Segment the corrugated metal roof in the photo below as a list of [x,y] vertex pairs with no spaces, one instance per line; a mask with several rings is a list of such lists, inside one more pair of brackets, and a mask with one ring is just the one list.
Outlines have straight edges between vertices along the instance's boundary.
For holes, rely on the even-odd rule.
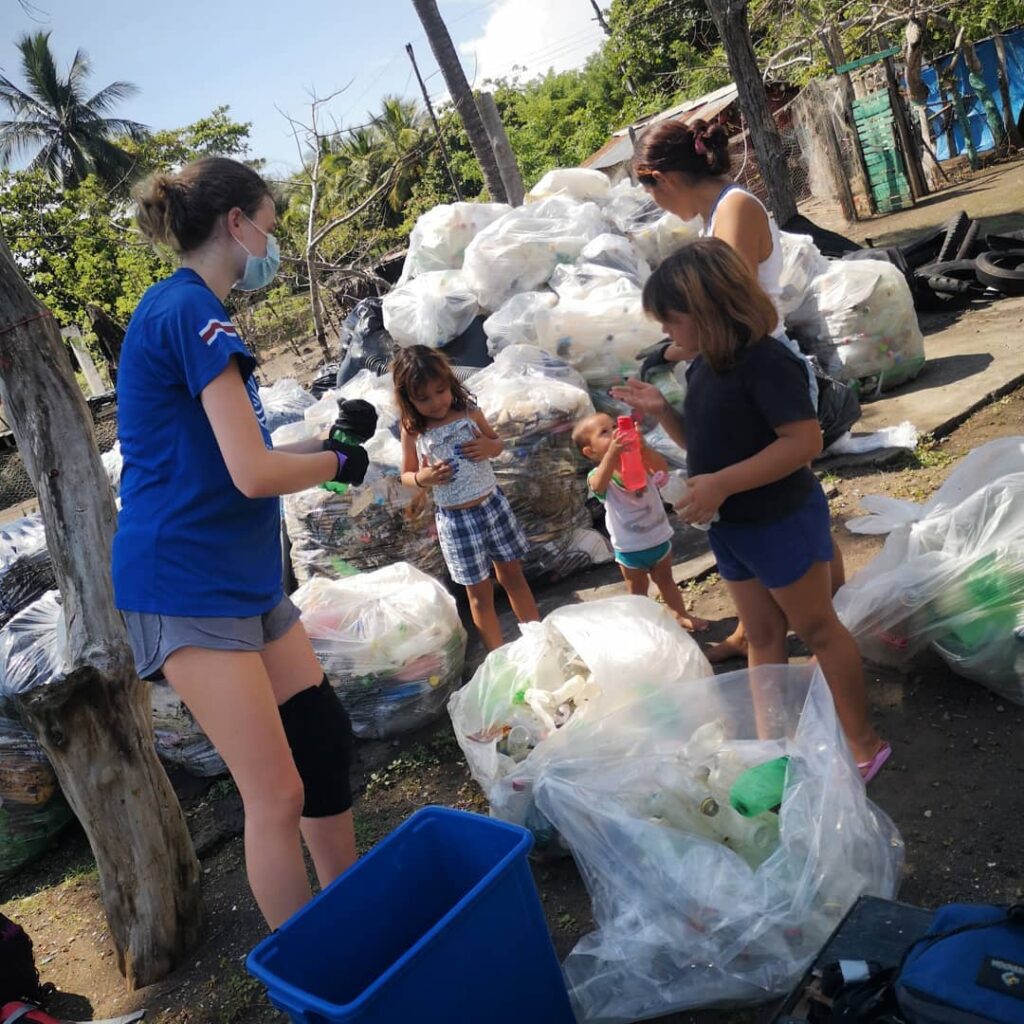
[[737,101],[738,92],[734,83],[701,97],[690,100],[639,120],[628,127],[616,131],[602,147],[583,162],[582,166],[595,169],[610,168],[624,163],[632,159],[633,149],[629,134],[630,127],[640,136],[652,125],[668,120],[680,120],[689,123],[700,118],[711,120]]

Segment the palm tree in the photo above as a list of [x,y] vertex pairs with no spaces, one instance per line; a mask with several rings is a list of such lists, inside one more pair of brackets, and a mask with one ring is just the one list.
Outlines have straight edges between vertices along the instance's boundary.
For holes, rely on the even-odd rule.
[[27,84],[24,90],[0,74],[0,99],[13,115],[13,120],[0,121],[0,167],[7,167],[14,157],[37,150],[29,168],[40,169],[64,187],[74,187],[92,172],[110,187],[124,188],[133,170],[136,159],[117,145],[117,138],[126,136],[136,140],[144,139],[149,133],[145,126],[133,121],[106,116],[117,103],[135,94],[138,87],[126,82],[115,81],[87,99],[83,90],[91,69],[89,58],[81,49],[76,52],[65,78],[60,77],[49,43],[50,32],[23,35],[17,44],[22,56],[22,73]]

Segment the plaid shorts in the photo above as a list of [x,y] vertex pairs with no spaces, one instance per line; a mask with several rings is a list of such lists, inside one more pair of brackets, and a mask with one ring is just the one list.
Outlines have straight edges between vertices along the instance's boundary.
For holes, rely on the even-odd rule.
[[453,581],[463,585],[478,584],[490,576],[492,562],[507,562],[523,558],[529,550],[530,544],[507,499],[499,488],[478,506],[460,509],[437,508],[436,513],[436,526],[442,553]]

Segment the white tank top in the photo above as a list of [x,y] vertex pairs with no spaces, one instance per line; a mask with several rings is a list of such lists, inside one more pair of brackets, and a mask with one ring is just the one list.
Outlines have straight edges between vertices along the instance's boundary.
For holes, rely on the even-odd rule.
[[[647,486],[639,495],[626,490],[613,480],[609,484],[605,495],[596,495],[604,502],[606,515],[605,522],[614,550],[624,553],[647,550],[671,540],[674,532],[653,477],[649,472]],[[588,474],[588,483],[593,474],[595,470]]]
[[781,284],[781,277],[783,266],[783,254],[779,229],[773,216],[756,196],[735,183],[730,183],[724,187],[713,205],[701,235],[705,237],[713,236],[715,220],[722,202],[732,193],[741,193],[754,199],[765,213],[768,219],[772,247],[769,256],[758,265],[758,282],[772,301],[779,313],[779,319],[772,334],[777,336],[784,330],[780,308]]

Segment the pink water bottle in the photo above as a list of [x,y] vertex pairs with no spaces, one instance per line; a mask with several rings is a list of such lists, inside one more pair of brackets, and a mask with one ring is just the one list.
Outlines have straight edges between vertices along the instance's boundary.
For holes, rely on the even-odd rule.
[[647,486],[647,473],[644,465],[639,435],[633,420],[630,416],[618,416],[616,426],[626,442],[620,458],[620,475],[624,489],[631,491],[640,491]]

